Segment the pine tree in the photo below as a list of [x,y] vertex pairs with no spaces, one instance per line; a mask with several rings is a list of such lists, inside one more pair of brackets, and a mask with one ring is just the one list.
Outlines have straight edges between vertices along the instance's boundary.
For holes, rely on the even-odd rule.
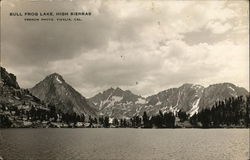
[[150,128],[149,123],[149,117],[147,115],[146,111],[144,111],[143,118],[143,124],[144,128]]

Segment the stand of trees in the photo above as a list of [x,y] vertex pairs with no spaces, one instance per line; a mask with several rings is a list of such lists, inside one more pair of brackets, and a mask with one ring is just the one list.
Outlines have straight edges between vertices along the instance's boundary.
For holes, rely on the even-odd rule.
[[163,114],[162,111],[158,111],[160,112],[156,115],[154,116],[148,116],[146,112],[144,112],[143,116],[136,115],[129,119],[124,118],[120,119],[114,118],[113,119],[111,124],[109,121],[110,118],[108,116],[104,117],[99,117],[99,124],[106,128],[110,127],[123,128],[174,128],[175,126],[175,118],[174,114],[170,112]]
[[0,115],[0,128],[7,128],[11,127],[12,123],[9,119],[8,116],[4,115]]
[[241,126],[249,127],[250,121],[249,123],[250,118],[249,111],[250,97],[246,97],[240,96],[236,98],[232,97],[223,101],[216,102],[215,105],[213,105],[211,109],[205,109],[190,118],[190,123],[193,125],[197,125],[198,121],[199,122],[201,123],[203,128],[209,128],[228,127]]

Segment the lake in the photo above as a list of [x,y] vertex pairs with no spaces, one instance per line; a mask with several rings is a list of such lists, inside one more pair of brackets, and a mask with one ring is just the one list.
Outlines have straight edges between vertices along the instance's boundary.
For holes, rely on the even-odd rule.
[[179,160],[247,160],[249,152],[249,129],[130,129],[123,128],[116,129],[106,128],[108,129],[101,128],[89,129],[85,128],[79,129],[57,129],[50,128],[46,129],[0,129],[0,156],[7,160],[17,160],[42,159],[61,160],[88,159],[92,160],[105,159],[137,160],[154,159]]

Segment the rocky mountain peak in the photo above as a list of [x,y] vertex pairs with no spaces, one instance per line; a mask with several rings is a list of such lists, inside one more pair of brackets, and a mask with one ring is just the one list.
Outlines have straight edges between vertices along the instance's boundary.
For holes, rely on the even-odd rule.
[[47,76],[50,77],[58,77],[62,78],[62,74],[61,76],[60,74],[55,72],[56,73],[53,73]]
[[194,84],[189,83],[185,83],[178,88],[181,88],[190,87],[194,85]]
[[112,93],[115,89],[112,87],[106,90],[99,94]]
[[134,94],[131,91],[127,90],[125,91],[118,87],[114,88],[110,88],[103,92],[98,94],[88,100],[91,102],[97,107],[94,107],[98,110],[100,115],[107,115],[113,117],[130,117],[138,112],[140,110],[135,110],[141,105],[146,103],[146,99],[142,97]]
[[189,83],[185,83],[178,88],[180,89],[204,89],[204,87],[200,85],[196,84]]
[[57,83],[61,83],[59,84],[65,83],[65,81],[61,75],[57,73],[52,73],[54,74],[51,74],[44,79],[52,80]]
[[45,102],[55,104],[57,110],[60,110],[65,113],[76,113],[79,115],[84,113],[86,115],[96,116],[96,112],[87,101],[85,97],[84,97],[66,82],[61,75],[57,73],[53,73],[45,78],[45,79],[41,81],[32,88],[30,90],[33,94]]
[[0,80],[1,78],[0,82],[3,85],[11,87],[18,89],[20,89],[20,88],[16,80],[16,76],[14,74],[10,73],[7,72],[5,68],[1,67],[0,68],[0,73],[1,71]]
[[116,86],[115,91],[123,91],[121,88],[117,87]]

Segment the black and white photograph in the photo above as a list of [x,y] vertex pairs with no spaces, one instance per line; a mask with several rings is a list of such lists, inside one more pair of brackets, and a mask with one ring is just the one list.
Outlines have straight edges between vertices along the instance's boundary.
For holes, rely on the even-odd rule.
[[1,51],[0,60],[0,160],[250,160],[249,133],[250,122],[249,65],[249,0],[243,0],[58,0],[0,0],[0,29],[1,33],[0,46]]

